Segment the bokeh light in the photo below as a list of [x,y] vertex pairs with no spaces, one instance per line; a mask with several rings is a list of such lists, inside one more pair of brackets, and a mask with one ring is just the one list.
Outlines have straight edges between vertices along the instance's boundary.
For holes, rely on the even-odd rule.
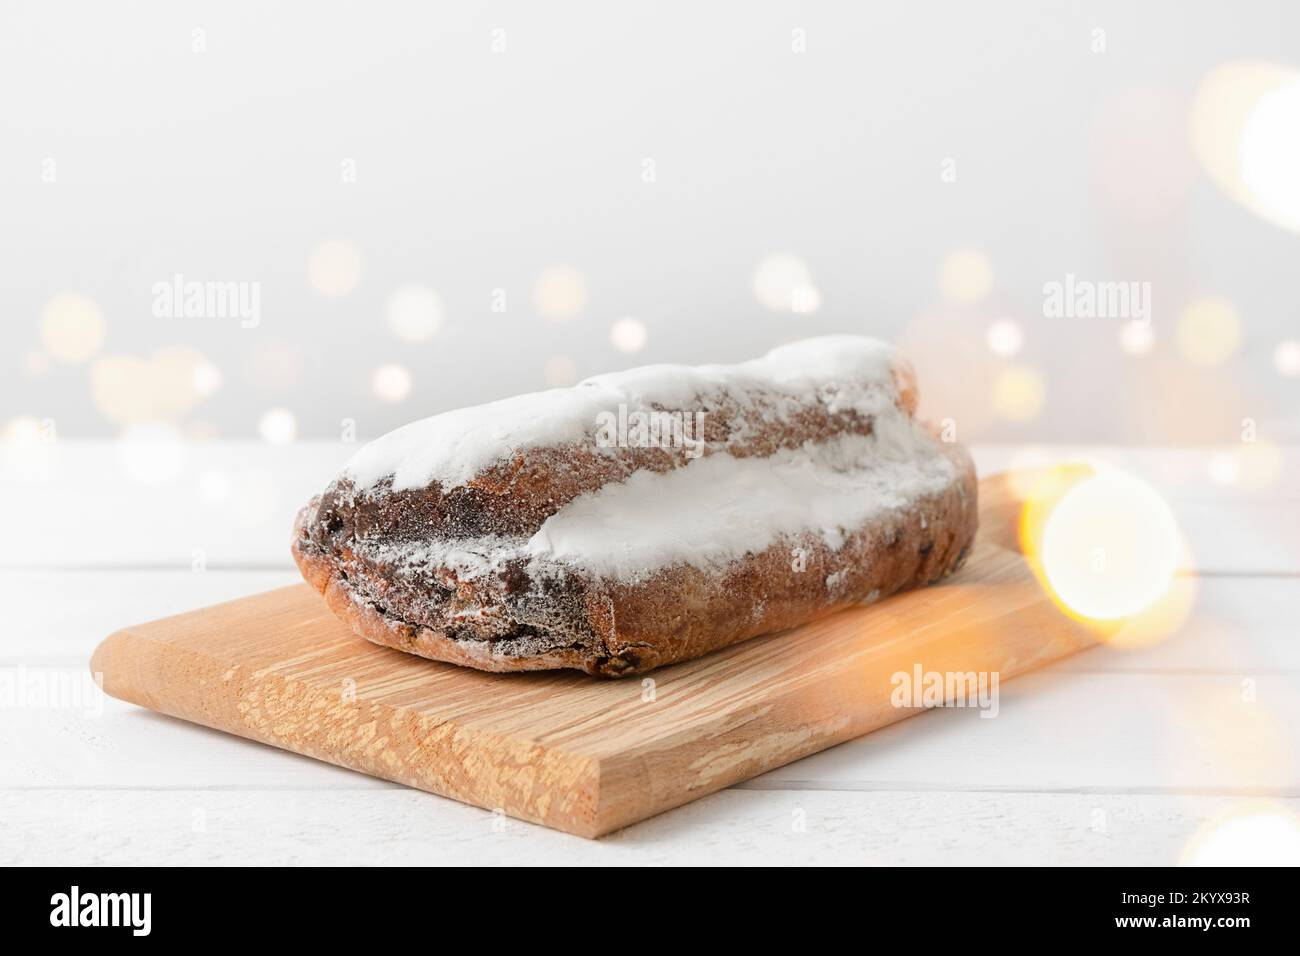
[[201,397],[206,397],[215,393],[221,386],[223,379],[220,369],[210,361],[201,360],[193,367],[191,382],[195,393]]
[[765,256],[755,268],[752,281],[754,294],[761,305],[773,311],[800,314],[809,314],[817,311],[821,303],[821,296],[814,282],[808,264],[800,257],[786,253],[778,253]]
[[109,421],[125,426],[146,422],[176,421],[186,415],[203,396],[202,389],[211,375],[210,363],[196,350],[187,346],[169,346],[157,350],[147,358],[129,355],[106,355],[98,358],[91,364],[91,394],[96,407]]
[[977,249],[959,249],[946,256],[941,265],[939,278],[940,290],[945,299],[957,304],[967,305],[979,302],[991,292],[994,282],[994,271],[989,258]]
[[0,467],[7,478],[24,482],[44,482],[49,480],[57,436],[53,421],[48,419],[43,420],[30,415],[21,415],[6,421],[0,431]]
[[1207,73],[1198,87],[1191,111],[1191,132],[1197,158],[1212,181],[1229,196],[1263,219],[1288,229],[1300,230],[1300,189],[1293,174],[1300,159],[1300,74],[1293,68],[1265,61],[1243,60],[1222,64]]
[[58,361],[71,364],[81,363],[93,356],[102,346],[105,336],[105,322],[99,307],[87,297],[71,293],[61,293],[52,297],[43,308],[40,321],[41,340],[47,354]]
[[993,402],[994,409],[1000,417],[1013,422],[1027,422],[1038,416],[1043,408],[1046,394],[1046,384],[1039,372],[1027,366],[1014,366],[1000,371],[994,381]]
[[1241,476],[1241,460],[1239,455],[1233,452],[1217,452],[1210,456],[1206,466],[1208,476],[1213,483],[1222,486],[1230,486],[1238,482]]
[[1238,451],[1240,466],[1240,486],[1249,491],[1263,491],[1273,486],[1281,476],[1284,464],[1285,455],[1281,448],[1272,441],[1257,440],[1252,442],[1243,443]]
[[1300,341],[1294,340],[1284,340],[1276,346],[1273,355],[1274,366],[1278,373],[1287,377],[1293,377],[1300,376]]
[[159,348],[151,355],[150,362],[158,393],[155,397],[162,418],[177,418],[189,411],[204,394],[202,387],[211,387],[214,391],[220,380],[220,374],[210,362],[198,351],[190,346],[175,345]]
[[1251,801],[1236,806],[1203,826],[1193,835],[1184,851],[1180,864],[1186,866],[1300,866],[1300,821],[1283,807],[1270,801]]
[[427,341],[433,337],[441,326],[444,318],[444,311],[441,299],[433,289],[419,284],[408,284],[398,288],[389,297],[387,304],[387,322],[392,333],[401,341],[415,343]]
[[553,355],[546,360],[543,371],[545,381],[552,387],[565,387],[574,384],[577,379],[577,365],[571,357],[564,355]]
[[989,326],[986,337],[989,348],[995,355],[1005,358],[1011,357],[1019,353],[1023,345],[1023,332],[1018,323],[1008,318],[1003,318],[995,321]]
[[1151,353],[1155,343],[1155,335],[1153,326],[1150,321],[1130,320],[1121,325],[1118,336],[1119,343],[1122,350],[1128,354],[1137,356]]
[[1264,94],[1250,111],[1242,130],[1240,150],[1241,179],[1243,183],[1272,221],[1293,231],[1300,231],[1300,151],[1300,78],[1295,78]]
[[1241,322],[1236,310],[1230,302],[1221,298],[1201,298],[1190,303],[1180,314],[1177,331],[1177,342],[1180,353],[1190,362],[1200,365],[1213,365],[1222,363],[1235,353],[1241,341]]
[[1045,575],[1061,600],[1084,617],[1110,621],[1140,613],[1160,599],[1169,589],[1180,559],[1180,535],[1171,511],[1157,493],[1142,481],[1118,472],[1105,472],[1082,481],[1066,492],[1048,517],[1043,532],[1041,559]]
[[376,397],[383,401],[393,403],[401,402],[409,395],[412,385],[411,373],[401,364],[390,363],[376,368],[372,375],[372,390]]
[[633,353],[642,350],[646,344],[648,337],[648,331],[644,323],[632,317],[623,317],[612,324],[610,331],[610,339],[615,348],[622,352]]
[[1048,446],[1017,444],[1011,452],[1000,477],[1004,478],[1018,500],[1025,501],[1034,491],[1040,481],[1044,470],[1060,464],[1060,452]]
[[1285,454],[1279,446],[1270,441],[1258,440],[1251,442],[1244,442],[1238,447],[1213,453],[1206,462],[1206,472],[1214,483],[1225,486],[1236,485],[1247,491],[1262,491],[1272,486],[1280,478],[1284,466]]
[[358,247],[350,241],[339,239],[321,241],[312,252],[309,264],[309,276],[311,285],[319,294],[333,298],[344,296],[352,292],[360,282],[362,270],[362,258]]
[[28,446],[37,444],[41,442],[41,424],[39,420],[30,416],[18,416],[6,422],[4,427],[0,434],[0,440],[10,444]]
[[822,303],[821,293],[813,284],[797,287],[791,294],[791,311],[800,315],[809,315],[818,311]]
[[297,420],[291,411],[283,408],[273,408],[264,413],[259,421],[258,430],[263,440],[271,444],[286,444],[293,441],[297,434]]
[[537,278],[534,288],[534,303],[539,315],[549,320],[564,321],[574,319],[582,312],[587,300],[586,282],[582,273],[574,267],[565,265],[555,265],[544,269]]
[[[1156,644],[1176,633],[1187,621],[1195,603],[1196,577],[1181,572],[1192,565],[1186,544],[1167,506],[1149,486],[1101,462],[1060,464],[1036,472],[1026,484],[1018,531],[1019,547],[1043,589],[1062,612],[1087,627],[1100,640],[1117,649],[1131,650]],[[1141,515],[1137,521],[1127,520],[1135,512]]]

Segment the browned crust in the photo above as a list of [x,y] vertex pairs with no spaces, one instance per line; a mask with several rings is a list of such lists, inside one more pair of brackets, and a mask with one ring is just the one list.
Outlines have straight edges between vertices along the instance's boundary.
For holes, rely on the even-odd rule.
[[374,643],[431,659],[493,672],[513,672],[572,668],[586,670],[586,656],[576,651],[554,651],[532,656],[492,655],[489,642],[460,640],[426,627],[413,625],[384,614],[349,586],[347,580],[330,561],[307,553],[299,547],[299,539],[296,534],[293,553],[304,579],[322,593],[328,608],[356,634]]
[[973,464],[960,445],[942,445],[942,451],[956,464],[956,477],[946,489],[879,516],[851,532],[841,547],[833,549],[816,537],[787,541],[733,564],[721,572],[682,566],[670,568],[634,585],[584,579],[577,590],[587,619],[580,624],[594,639],[587,645],[549,648],[526,654],[503,653],[501,641],[469,639],[406,621],[380,608],[350,581],[337,561],[310,547],[311,505],[298,515],[292,551],[305,579],[322,593],[330,609],[356,633],[373,642],[432,659],[497,672],[574,668],[603,676],[624,676],[695,657],[761,634],[787,629],[866,599],[878,599],[896,591],[933,582],[959,567],[973,541],[978,521],[977,486]]

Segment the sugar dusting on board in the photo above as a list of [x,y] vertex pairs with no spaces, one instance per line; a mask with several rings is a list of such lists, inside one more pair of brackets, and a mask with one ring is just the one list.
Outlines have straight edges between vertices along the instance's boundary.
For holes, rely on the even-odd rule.
[[824,443],[780,452],[762,459],[714,455],[665,474],[643,472],[572,501],[546,521],[527,543],[526,553],[537,562],[560,562],[601,578],[632,580],[662,567],[685,564],[703,568],[719,567],[767,548],[783,537],[815,532],[832,550],[841,547],[846,533],[874,515],[942,489],[953,477],[953,463],[934,447],[935,440],[902,412],[879,416],[873,435],[843,435]]
[[[395,430],[362,448],[343,471],[359,489],[368,489],[391,475],[393,491],[422,488],[435,481],[446,487],[461,486],[490,465],[528,449],[590,441],[598,415],[620,405],[641,409],[682,407],[700,396],[723,392],[739,403],[753,402],[756,395],[787,395],[797,403],[813,395],[822,396],[831,412],[853,410],[870,417],[892,407],[897,398],[895,374],[910,378],[910,367],[890,345],[863,336],[830,336],[799,341],[773,350],[761,358],[734,365],[652,365],[590,378],[573,387],[528,394],[426,418]],[[772,414],[781,415],[779,402]]]

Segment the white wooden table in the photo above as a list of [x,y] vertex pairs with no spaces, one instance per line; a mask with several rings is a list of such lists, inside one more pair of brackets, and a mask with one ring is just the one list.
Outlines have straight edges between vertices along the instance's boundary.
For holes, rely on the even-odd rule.
[[[315,442],[284,446],[223,442],[131,451],[109,443],[62,442],[22,449],[0,446],[0,605],[8,611],[0,661],[0,863],[56,864],[143,863],[908,863],[1177,863],[1198,828],[1256,798],[1300,815],[1300,448],[1281,451],[1275,480],[1260,488],[1222,482],[1230,449],[1039,448],[1037,461],[1089,457],[1109,461],[1153,483],[1169,501],[1196,555],[1196,603],[1190,623],[1167,641],[1137,652],[1100,648],[1003,686],[999,717],[985,721],[969,710],[937,710],[806,759],[595,842],[568,836],[175,720],[106,698],[82,682],[89,653],[104,635],[122,626],[297,581],[286,547],[292,512],[332,475],[356,446]],[[1027,458],[1026,448],[977,448],[982,475]]]

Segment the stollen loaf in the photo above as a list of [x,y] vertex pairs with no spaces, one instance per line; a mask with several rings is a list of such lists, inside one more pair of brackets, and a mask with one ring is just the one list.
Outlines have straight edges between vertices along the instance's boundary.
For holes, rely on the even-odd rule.
[[944,441],[916,417],[918,391],[912,367],[893,347],[863,336],[829,336],[785,345],[758,359],[734,365],[655,365],[594,377],[569,388],[549,390],[440,414],[397,429],[364,447],[297,516],[291,549],[305,579],[323,594],[331,610],[363,638],[410,653],[494,672],[570,668],[610,677],[640,673],[939,579],[962,565],[977,525],[977,487],[972,460],[958,444]]

